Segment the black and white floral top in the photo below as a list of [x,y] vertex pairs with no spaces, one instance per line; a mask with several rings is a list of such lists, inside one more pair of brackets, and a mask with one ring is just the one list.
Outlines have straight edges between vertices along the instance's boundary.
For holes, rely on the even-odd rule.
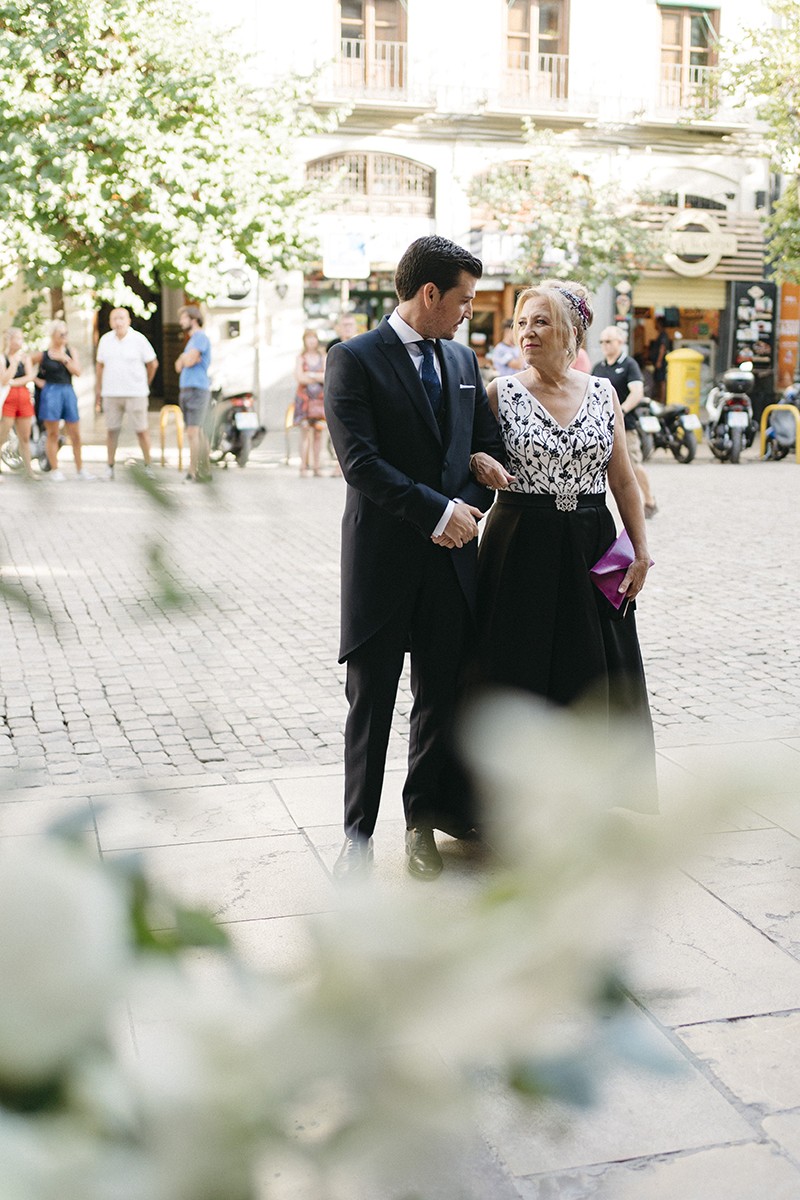
[[590,376],[585,394],[578,412],[566,428],[559,425],[535,396],[514,377],[498,378],[498,418],[507,453],[507,470],[517,478],[508,491],[554,494],[558,509],[569,510],[577,507],[577,494],[602,493],[606,490],[606,473],[613,446],[614,434],[614,392],[609,380]]

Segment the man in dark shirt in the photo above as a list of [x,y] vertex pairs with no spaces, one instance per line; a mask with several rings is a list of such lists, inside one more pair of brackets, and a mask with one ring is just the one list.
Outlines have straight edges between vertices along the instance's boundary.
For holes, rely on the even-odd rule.
[[667,370],[666,355],[672,350],[673,344],[666,331],[666,322],[664,316],[658,316],[656,320],[657,337],[648,344],[649,360],[653,367],[654,391],[654,398],[663,403]]
[[644,389],[642,373],[637,363],[627,353],[622,332],[617,326],[609,326],[602,331],[599,340],[605,358],[592,367],[592,375],[610,380],[617,393],[625,420],[626,442],[633,469],[640,487],[646,517],[652,517],[658,510],[648,478],[642,466],[643,461],[635,413],[636,406],[642,401]]

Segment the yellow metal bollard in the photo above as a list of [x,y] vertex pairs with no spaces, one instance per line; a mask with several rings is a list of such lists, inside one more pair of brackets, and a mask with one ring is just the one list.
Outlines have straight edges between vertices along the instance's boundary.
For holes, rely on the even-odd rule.
[[172,404],[168,404],[161,407],[160,421],[161,467],[166,465],[165,455],[166,429],[169,417],[172,413],[175,419],[176,437],[178,452],[178,469],[182,471],[182,459],[184,424],[182,412],[180,406]]
[[790,411],[794,416],[796,427],[796,461],[800,464],[800,411],[793,405],[789,405],[778,403],[766,406],[762,414],[760,426],[760,457],[764,457],[766,446],[766,433],[769,414],[775,410]]

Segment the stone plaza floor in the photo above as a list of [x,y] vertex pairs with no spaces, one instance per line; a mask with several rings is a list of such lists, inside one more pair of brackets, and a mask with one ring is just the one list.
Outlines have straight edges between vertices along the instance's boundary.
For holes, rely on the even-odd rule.
[[[64,812],[78,810],[103,856],[140,848],[154,873],[188,901],[208,904],[254,963],[289,965],[304,945],[304,917],[335,904],[330,871],[341,841],[343,669],[337,666],[339,523],[345,487],[340,477],[300,479],[279,435],[270,436],[245,470],[218,470],[208,488],[184,482],[173,461],[159,473],[174,507],[158,507],[119,469],[113,484],[74,480],[69,450],[62,450],[66,482],[29,484],[4,472],[0,481],[2,606],[5,618],[0,678],[0,837],[34,833]],[[700,852],[669,877],[632,947],[633,992],[641,1019],[683,1070],[660,1078],[623,1065],[605,1079],[600,1104],[583,1112],[545,1106],[522,1117],[487,1095],[473,1200],[798,1200],[800,1189],[800,654],[796,617],[800,555],[800,465],[759,462],[754,448],[738,466],[716,463],[703,450],[689,467],[658,454],[648,465],[660,510],[648,526],[653,567],[638,617],[656,732],[659,772],[665,790],[725,767],[754,777],[752,796],[724,826],[710,830]],[[400,794],[410,693],[403,679],[376,847],[378,881],[388,887],[419,887],[404,872]],[[446,871],[437,888],[480,869],[445,838]],[[88,446],[88,466],[102,467],[102,449]]]

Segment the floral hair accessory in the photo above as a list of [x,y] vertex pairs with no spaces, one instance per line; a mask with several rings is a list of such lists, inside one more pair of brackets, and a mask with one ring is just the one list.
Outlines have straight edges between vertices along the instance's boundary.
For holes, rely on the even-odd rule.
[[564,296],[577,316],[585,333],[591,323],[592,319],[592,314],[586,301],[565,288],[559,287],[554,289]]

